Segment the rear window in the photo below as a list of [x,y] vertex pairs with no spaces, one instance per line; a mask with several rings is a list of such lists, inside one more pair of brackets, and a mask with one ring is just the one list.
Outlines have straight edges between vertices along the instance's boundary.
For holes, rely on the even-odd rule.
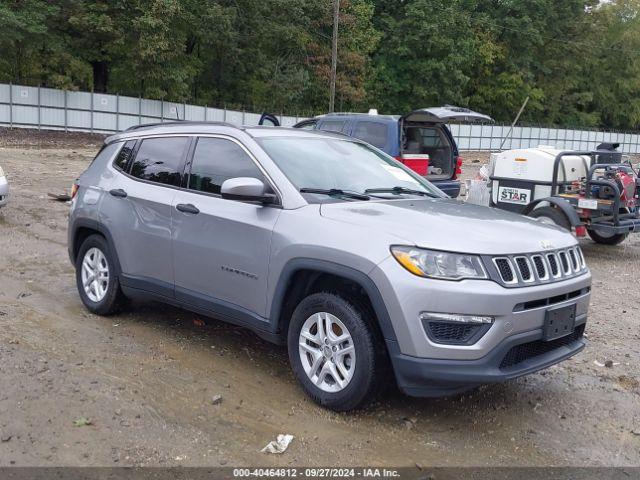
[[354,137],[362,140],[378,148],[386,147],[388,135],[388,125],[376,122],[363,121],[357,123],[353,135]]
[[137,178],[167,185],[178,186],[181,184],[184,157],[189,141],[189,137],[170,137],[166,138],[155,138],[143,140],[131,167],[131,175]]

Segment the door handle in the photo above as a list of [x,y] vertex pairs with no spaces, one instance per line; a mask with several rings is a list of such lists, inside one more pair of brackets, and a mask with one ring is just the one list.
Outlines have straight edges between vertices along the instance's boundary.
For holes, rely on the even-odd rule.
[[184,213],[197,214],[200,212],[198,208],[191,204],[176,204],[176,209]]
[[109,192],[113,197],[126,198],[127,196],[127,192],[122,189],[113,189]]

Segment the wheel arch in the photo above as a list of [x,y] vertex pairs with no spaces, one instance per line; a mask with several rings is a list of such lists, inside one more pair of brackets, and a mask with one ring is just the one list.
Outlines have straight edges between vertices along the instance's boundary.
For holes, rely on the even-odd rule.
[[113,239],[107,227],[103,224],[94,220],[84,219],[77,219],[73,224],[71,228],[71,232],[68,249],[71,261],[74,266],[82,244],[90,235],[97,234],[103,236],[108,244],[109,252],[113,257],[117,276],[121,273],[120,263]]
[[289,261],[282,270],[275,289],[270,311],[270,319],[275,331],[282,335],[286,336],[290,317],[300,300],[309,294],[318,291],[335,289],[336,285],[341,286],[349,285],[360,287],[375,316],[376,326],[385,340],[396,340],[390,317],[379,290],[371,278],[361,271],[339,264],[328,261],[306,258],[296,258]]
[[567,217],[572,227],[578,226],[582,224],[578,215],[569,202],[561,198],[555,197],[548,197],[546,198],[538,199],[528,204],[521,212],[523,215],[527,215],[536,209],[539,204],[543,202],[547,202],[556,207]]

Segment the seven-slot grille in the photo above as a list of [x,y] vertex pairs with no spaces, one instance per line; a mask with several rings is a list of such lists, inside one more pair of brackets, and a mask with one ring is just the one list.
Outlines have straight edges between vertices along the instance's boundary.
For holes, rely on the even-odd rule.
[[518,255],[493,257],[493,261],[500,281],[504,284],[510,286],[524,286],[529,284],[551,282],[561,280],[582,274],[587,269],[584,257],[579,247],[574,247],[548,252]]

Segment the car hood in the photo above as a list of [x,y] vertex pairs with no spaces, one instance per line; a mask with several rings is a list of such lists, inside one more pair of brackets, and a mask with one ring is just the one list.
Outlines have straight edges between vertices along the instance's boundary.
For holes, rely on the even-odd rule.
[[575,238],[569,233],[556,226],[546,225],[524,216],[492,208],[465,203],[450,199],[401,200],[354,202],[323,204],[320,210],[322,217],[365,227],[374,231],[380,231],[403,240],[407,243],[422,247],[457,252],[495,255],[538,252],[547,249],[568,247],[576,244]]

